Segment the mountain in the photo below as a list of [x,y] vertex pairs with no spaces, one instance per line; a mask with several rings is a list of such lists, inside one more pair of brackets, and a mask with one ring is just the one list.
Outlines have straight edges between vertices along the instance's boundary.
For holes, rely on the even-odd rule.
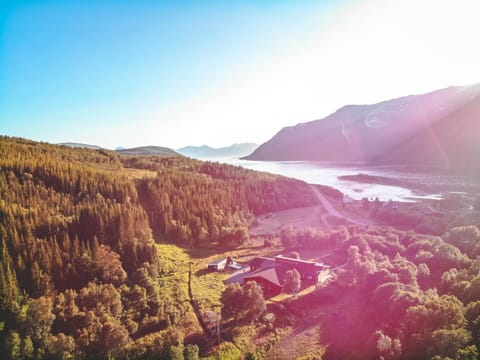
[[141,146],[143,147],[129,148],[125,148],[114,150],[121,155],[139,156],[140,155],[151,155],[167,157],[182,156],[182,155],[169,148],[156,146]]
[[74,148],[80,148],[97,149],[101,149],[101,147],[96,145],[87,144],[72,142],[66,142],[57,144],[58,145],[68,146]]
[[246,155],[251,154],[259,145],[252,143],[241,143],[239,144],[234,144],[230,146],[226,147],[214,148],[206,145],[200,146],[189,146],[176,150],[181,154],[190,157],[200,159],[228,159],[239,158]]
[[477,138],[480,133],[480,84],[468,86],[448,88],[421,95],[412,95],[386,101],[371,105],[349,105],[341,108],[334,113],[322,119],[284,128],[245,159],[254,160],[321,160],[348,163],[385,164],[467,166],[479,167],[480,143]]

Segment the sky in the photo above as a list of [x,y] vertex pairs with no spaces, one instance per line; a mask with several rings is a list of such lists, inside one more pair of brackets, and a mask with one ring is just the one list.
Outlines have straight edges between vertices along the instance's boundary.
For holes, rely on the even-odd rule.
[[480,2],[476,0],[448,0],[228,1],[120,1],[76,1],[20,1],[0,0],[0,134],[56,143],[68,141],[99,145],[109,148],[155,145],[177,148],[189,145],[227,146],[234,143],[247,142],[264,143],[283,127],[325,117],[346,104],[367,104],[411,94],[419,94],[454,85],[465,85],[480,82],[480,49],[478,45],[480,30]]

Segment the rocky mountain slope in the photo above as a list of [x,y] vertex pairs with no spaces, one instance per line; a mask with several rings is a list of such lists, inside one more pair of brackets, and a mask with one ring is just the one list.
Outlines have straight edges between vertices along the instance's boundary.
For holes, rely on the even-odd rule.
[[480,167],[480,143],[477,138],[480,133],[480,84],[462,87],[452,87],[421,95],[412,95],[371,105],[350,105],[343,107],[325,118],[284,128],[245,159],[254,160],[322,160],[349,163],[424,165],[461,166]]

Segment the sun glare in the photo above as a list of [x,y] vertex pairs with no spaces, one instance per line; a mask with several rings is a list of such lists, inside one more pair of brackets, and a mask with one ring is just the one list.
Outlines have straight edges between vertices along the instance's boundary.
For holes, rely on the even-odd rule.
[[[202,93],[179,106],[159,109],[151,120],[160,124],[167,118],[171,123],[171,130],[179,135],[186,126],[193,128],[191,139],[185,138],[186,143],[195,142],[193,134],[202,133],[202,141],[218,146],[248,138],[258,142],[270,137],[281,127],[320,118],[347,104],[373,103],[414,93],[422,93],[451,85],[459,85],[472,83],[480,79],[480,49],[474,45],[476,34],[480,34],[480,25],[473,10],[480,7],[475,1],[373,1],[355,1],[339,6],[329,18],[318,24],[318,30],[286,44],[281,52],[273,54],[264,61],[225,77],[224,81],[212,87],[206,84]],[[219,137],[224,132],[234,133],[234,139]]]

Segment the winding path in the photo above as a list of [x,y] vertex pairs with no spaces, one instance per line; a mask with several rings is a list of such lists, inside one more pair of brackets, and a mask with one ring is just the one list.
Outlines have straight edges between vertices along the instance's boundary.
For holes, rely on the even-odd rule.
[[353,218],[345,215],[341,213],[336,209],[333,206],[330,202],[314,185],[310,185],[311,188],[313,192],[324,208],[330,215],[340,218],[342,218],[354,224],[361,226],[365,226],[372,225],[372,222],[362,219],[363,220]]

